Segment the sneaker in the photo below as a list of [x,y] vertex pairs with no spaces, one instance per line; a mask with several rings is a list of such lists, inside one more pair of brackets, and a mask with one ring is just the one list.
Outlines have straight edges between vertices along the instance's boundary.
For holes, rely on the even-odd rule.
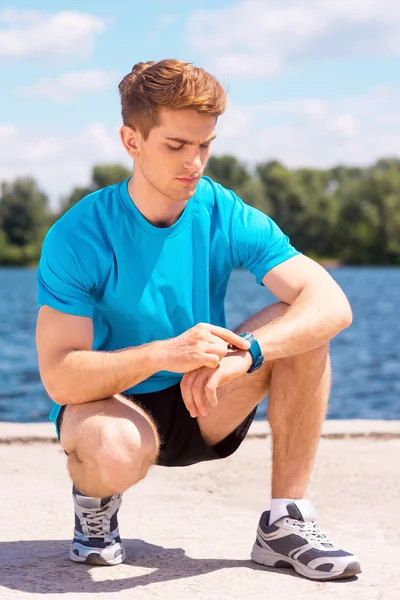
[[117,516],[122,500],[122,494],[117,494],[107,498],[95,498],[82,495],[74,488],[73,495],[75,510],[75,524],[74,537],[70,551],[70,559],[75,562],[99,565],[116,565],[122,563],[127,556],[119,535]]
[[312,506],[308,514],[302,514],[295,503],[288,503],[287,508],[288,514],[269,526],[269,510],[263,513],[259,522],[256,539],[251,554],[252,561],[270,567],[294,568],[299,574],[311,579],[318,580],[339,579],[353,576],[361,572],[360,565],[356,556],[342,550],[334,548],[325,535],[321,533],[315,520]]

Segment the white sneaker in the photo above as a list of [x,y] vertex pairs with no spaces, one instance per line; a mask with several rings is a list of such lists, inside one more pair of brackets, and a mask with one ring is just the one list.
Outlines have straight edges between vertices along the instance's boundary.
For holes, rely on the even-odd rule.
[[75,524],[74,537],[70,551],[70,559],[75,562],[99,565],[116,565],[122,563],[126,557],[126,552],[120,538],[117,518],[117,514],[122,502],[122,494],[117,494],[105,499],[89,497],[82,495],[74,488],[73,495],[75,510]]
[[356,555],[334,548],[325,535],[321,533],[315,520],[313,510],[308,514],[302,514],[295,503],[288,503],[287,508],[288,514],[269,526],[269,510],[263,513],[259,522],[256,539],[251,555],[252,560],[260,564],[271,567],[294,568],[296,572],[308,578],[316,580],[323,580],[344,578],[353,576],[362,572]]

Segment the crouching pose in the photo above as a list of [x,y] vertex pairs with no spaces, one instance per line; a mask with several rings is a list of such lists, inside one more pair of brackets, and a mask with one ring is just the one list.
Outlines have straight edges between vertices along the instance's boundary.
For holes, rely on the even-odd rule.
[[[120,131],[121,142],[135,164],[131,179],[89,194],[58,220],[45,237],[38,273],[38,301],[37,344],[41,378],[53,402],[51,416],[68,459],[76,517],[70,557],[75,562],[114,565],[125,560],[125,550],[119,534],[117,517],[124,491],[145,477],[152,465],[181,466],[229,457],[243,442],[260,401],[269,394],[268,417],[272,431],[273,453],[271,504],[260,518],[251,557],[265,566],[290,567],[310,579],[331,579],[351,576],[361,572],[357,557],[332,545],[317,526],[312,503],[305,496],[328,403],[330,384],[329,341],[352,322],[351,310],[343,292],[323,268],[295,250],[279,227],[266,215],[242,202],[235,194],[203,176],[219,116],[225,111],[226,95],[218,80],[202,69],[176,59],[137,64],[120,83],[123,125]],[[249,317],[232,332],[226,328],[224,301],[231,271],[236,267],[247,269],[280,300]]]

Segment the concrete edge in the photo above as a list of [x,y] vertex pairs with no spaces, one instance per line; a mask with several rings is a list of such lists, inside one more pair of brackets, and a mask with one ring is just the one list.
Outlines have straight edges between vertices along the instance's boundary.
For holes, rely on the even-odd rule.
[[[331,439],[361,438],[382,439],[400,439],[400,420],[327,420],[324,424],[322,434],[322,438]],[[54,428],[53,423],[20,423],[0,422],[0,444],[58,443]],[[247,436],[248,439],[261,439],[269,437],[271,433],[268,422],[264,421],[256,421],[252,423]]]

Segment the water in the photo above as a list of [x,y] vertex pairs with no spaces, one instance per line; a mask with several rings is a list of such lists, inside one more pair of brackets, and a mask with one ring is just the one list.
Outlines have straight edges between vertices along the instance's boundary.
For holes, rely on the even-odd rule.
[[[330,272],[346,292],[352,305],[354,317],[353,325],[332,341],[333,384],[328,418],[363,419],[400,419],[400,321],[397,309],[400,289],[400,268],[339,268]],[[36,290],[35,271],[30,269],[0,269],[0,421],[38,422],[47,420],[50,403],[41,383],[38,371],[34,337],[36,314]],[[252,275],[245,271],[235,271],[231,279],[226,302],[228,327],[233,328],[251,314],[275,300],[268,290],[257,285]],[[265,418],[265,401],[259,407],[257,418]]]

